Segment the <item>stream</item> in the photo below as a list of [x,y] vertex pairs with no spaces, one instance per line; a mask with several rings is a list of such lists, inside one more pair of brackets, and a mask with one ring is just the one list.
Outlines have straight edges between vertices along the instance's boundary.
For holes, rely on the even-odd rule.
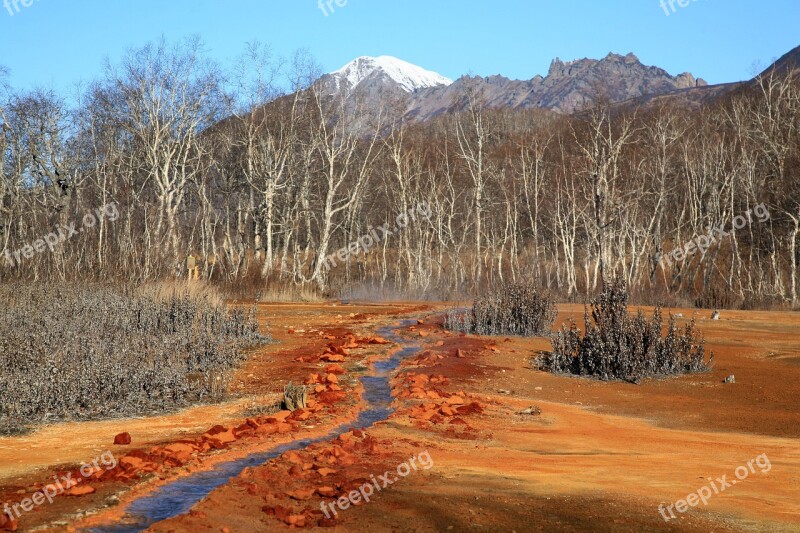
[[196,504],[215,489],[237,476],[246,468],[259,466],[288,451],[303,449],[314,443],[329,441],[354,428],[368,428],[377,422],[386,420],[394,410],[390,407],[392,400],[389,382],[392,373],[404,359],[416,354],[420,349],[395,333],[396,330],[416,322],[408,319],[399,326],[388,326],[377,330],[377,334],[403,347],[389,359],[374,363],[374,372],[360,378],[365,390],[363,396],[367,404],[366,408],[358,414],[357,420],[334,429],[327,435],[313,439],[302,439],[278,446],[268,451],[255,453],[238,460],[219,464],[212,470],[194,473],[158,488],[155,492],[130,504],[126,510],[126,523],[111,524],[90,529],[92,533],[135,533],[145,530],[153,524],[188,512]]

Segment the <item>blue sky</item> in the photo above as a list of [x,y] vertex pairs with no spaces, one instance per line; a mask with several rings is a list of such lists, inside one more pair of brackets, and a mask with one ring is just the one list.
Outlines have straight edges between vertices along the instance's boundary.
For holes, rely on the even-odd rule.
[[99,74],[106,56],[114,63],[128,49],[165,36],[172,41],[196,34],[202,37],[212,57],[224,64],[240,53],[247,41],[257,40],[270,44],[277,55],[289,56],[298,49],[307,49],[325,71],[335,70],[360,55],[392,55],[455,79],[463,74],[498,75],[526,79],[547,72],[551,59],[601,58],[611,51],[622,54],[633,52],[646,64],[661,66],[674,75],[688,70],[713,84],[749,78],[755,63],[765,66],[800,43],[800,0],[694,0],[667,16],[657,0],[491,0],[350,0],[324,15],[316,0],[32,0],[33,4],[11,15],[0,0],[0,64],[11,69],[11,84],[18,88],[46,87],[65,92],[77,81],[88,81]]

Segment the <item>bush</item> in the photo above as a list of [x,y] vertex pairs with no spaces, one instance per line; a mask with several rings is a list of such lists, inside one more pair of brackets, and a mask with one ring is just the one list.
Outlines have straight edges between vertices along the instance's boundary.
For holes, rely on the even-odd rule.
[[77,287],[52,285],[31,286],[16,284],[0,286],[0,366],[0,432],[17,432],[28,423],[75,419],[90,419],[134,415],[167,410],[194,402],[220,399],[224,393],[230,371],[243,360],[243,349],[271,341],[269,336],[260,335],[254,313],[228,312],[224,305],[199,296],[144,296],[106,286]]
[[504,284],[496,290],[475,300],[471,310],[451,310],[446,316],[446,327],[451,330],[490,336],[502,335],[523,336],[537,336],[548,335],[557,315],[555,306],[549,293],[542,292],[534,284]]
[[308,389],[305,385],[296,386],[289,382],[284,388],[284,398],[281,406],[286,410],[293,411],[306,408],[308,399]]
[[591,302],[591,321],[588,308],[585,313],[585,333],[582,338],[574,321],[552,336],[553,352],[540,361],[545,368],[552,372],[598,377],[603,380],[620,379],[636,382],[645,377],[680,374],[707,371],[713,359],[712,352],[709,362],[705,362],[705,343],[696,328],[694,319],[686,325],[682,333],[676,325],[675,318],[671,316],[666,336],[662,337],[662,308],[658,304],[649,322],[641,310],[633,317],[627,311],[628,293],[624,281],[616,280],[605,285],[601,294]]

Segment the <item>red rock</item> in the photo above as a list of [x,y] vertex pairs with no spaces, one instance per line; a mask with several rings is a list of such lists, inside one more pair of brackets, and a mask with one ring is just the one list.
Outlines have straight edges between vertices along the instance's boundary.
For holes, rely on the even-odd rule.
[[420,325],[424,324],[424,320],[420,319],[418,319],[417,322],[418,325]]
[[249,417],[246,421],[246,422],[250,427],[254,429],[258,429],[260,426],[260,424],[254,420],[250,418]]
[[358,348],[359,346],[354,336],[351,335],[347,337],[347,341],[348,341],[344,346],[345,348],[352,349]]
[[115,436],[114,441],[114,445],[131,445],[131,436],[128,432],[124,432]]
[[204,434],[210,444],[216,449],[220,449],[231,443],[236,441],[237,437],[234,435],[233,430],[229,430],[224,432],[211,435],[207,434],[209,433]]
[[325,362],[336,363],[344,362],[346,358],[342,355],[337,355],[328,354],[321,356],[320,359]]
[[473,402],[468,405],[464,405],[457,408],[456,410],[459,414],[464,415],[475,414],[479,414],[483,412],[483,407],[478,402]]
[[330,528],[335,527],[338,525],[335,519],[335,515],[334,515],[330,518],[323,518],[318,521],[317,526],[323,528]]
[[444,341],[437,341],[435,344],[436,347],[440,347],[444,346]]
[[458,396],[451,396],[445,400],[446,403],[450,405],[462,405],[465,403],[463,398],[462,398]]
[[317,470],[317,472],[323,477],[325,477],[329,475],[335,474],[336,472],[335,470],[328,468],[324,467]]
[[285,421],[287,419],[291,416],[292,412],[287,410],[284,410],[277,413],[268,416],[266,420],[267,423],[272,423],[272,424]]
[[456,352],[456,357],[461,358],[465,358],[465,354],[464,354],[463,350],[459,349]]
[[369,339],[369,344],[383,345],[390,344],[390,341],[387,340],[381,337],[373,337]]
[[281,423],[277,424],[277,433],[282,434],[290,433],[294,428],[291,424],[284,423]]
[[409,381],[415,385],[420,386],[424,384],[429,382],[430,378],[427,375],[423,374],[417,374],[412,377],[411,377]]
[[259,427],[256,431],[257,434],[262,435],[269,435],[277,432],[277,427],[273,424],[264,424]]
[[14,518],[2,512],[0,515],[0,530],[13,532],[18,530],[18,521]]
[[347,397],[346,393],[339,391],[335,392],[332,391],[328,392],[324,392],[320,393],[317,397],[318,401],[325,404],[334,404],[345,399]]
[[326,382],[330,384],[334,384],[338,383],[338,379],[336,375],[332,373],[328,373],[326,377]]
[[242,434],[244,434],[252,432],[254,428],[248,424],[244,423],[234,429],[234,433],[237,437],[241,437]]
[[65,496],[71,496],[78,497],[88,495],[97,491],[94,488],[88,485],[81,485],[83,486],[78,486],[71,489],[65,492]]
[[346,371],[341,365],[337,364],[331,364],[325,368],[325,372],[328,374],[340,375],[346,373]]
[[288,334],[292,335],[295,334],[295,330],[291,328],[290,327],[287,331],[287,335]]
[[289,451],[284,453],[282,457],[289,462],[293,464],[301,464],[304,462],[300,454],[295,451]]
[[345,348],[341,346],[339,347],[335,347],[334,349],[334,353],[343,356],[348,356],[350,355],[349,351]]
[[350,455],[345,455],[341,457],[338,460],[339,465],[344,466],[350,466],[356,463],[356,459],[354,456]]
[[293,419],[297,421],[304,421],[308,420],[311,416],[312,412],[304,410],[300,410],[300,412],[299,412],[293,416]]
[[286,492],[286,495],[295,500],[301,501],[305,501],[310,499],[313,497],[315,490],[313,489],[299,489],[294,491]]
[[297,477],[301,476],[303,472],[303,468],[299,465],[295,464],[288,470],[288,474],[292,477]]
[[183,443],[174,443],[164,448],[165,451],[170,454],[174,454],[187,453],[191,454],[195,452],[195,448],[189,444]]
[[290,510],[280,505],[272,507],[270,506],[264,506],[261,511],[265,512],[268,516],[275,516],[278,520],[285,521],[288,519],[291,514]]
[[306,519],[305,515],[291,515],[284,521],[287,525],[294,526],[300,528],[304,528],[306,525]]
[[125,470],[135,470],[140,468],[146,463],[140,458],[128,455],[121,458],[118,463]]
[[337,496],[337,492],[334,487],[324,486],[323,487],[319,487],[315,490],[319,496],[330,498]]

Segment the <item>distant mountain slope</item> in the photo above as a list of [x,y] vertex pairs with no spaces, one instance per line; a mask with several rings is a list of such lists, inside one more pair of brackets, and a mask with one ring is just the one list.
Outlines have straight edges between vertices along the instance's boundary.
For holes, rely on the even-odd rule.
[[556,59],[552,62],[547,77],[537,76],[528,81],[510,80],[502,76],[480,77],[464,77],[449,86],[423,90],[415,94],[408,110],[408,116],[418,120],[426,120],[447,111],[460,107],[458,99],[467,87],[482,94],[489,107],[522,108],[545,108],[564,113],[571,113],[600,97],[616,102],[647,95],[659,95],[683,89],[707,86],[706,82],[687,72],[673,77],[661,68],[643,65],[633,53],[625,56],[610,54],[601,60],[584,59],[568,62]]
[[[740,89],[752,88],[756,86],[758,77],[750,80],[692,88],[670,92],[663,94],[652,94],[626,101],[619,102],[618,105],[622,106],[631,104],[646,107],[663,103],[675,104],[690,108],[697,108]],[[758,75],[759,77],[768,75],[774,72],[778,75],[783,75],[793,68],[800,76],[800,45],[780,58]]]
[[[573,113],[601,98],[621,106],[632,104],[647,106],[666,101],[690,107],[698,107],[747,84],[747,81],[710,86],[703,80],[688,72],[674,76],[659,67],[645,65],[633,54],[621,55],[610,53],[602,59],[582,59],[565,62],[557,58],[553,60],[546,76],[538,75],[529,80],[514,80],[498,75],[486,77],[464,76],[454,82],[443,76],[390,56],[360,57],[336,71],[321,77],[316,84],[328,98],[343,98],[350,109],[360,108],[367,113],[356,124],[357,129],[367,131],[381,119],[382,123],[403,117],[412,122],[423,122],[446,113],[466,109],[466,94],[476,94],[489,108],[520,109],[547,109],[560,113]],[[800,46],[782,57],[767,70],[785,71],[793,66],[800,68]]]
[[762,75],[766,74],[774,70],[779,73],[786,73],[789,69],[793,68],[800,71],[800,45],[784,55],[769,67],[762,72]]

